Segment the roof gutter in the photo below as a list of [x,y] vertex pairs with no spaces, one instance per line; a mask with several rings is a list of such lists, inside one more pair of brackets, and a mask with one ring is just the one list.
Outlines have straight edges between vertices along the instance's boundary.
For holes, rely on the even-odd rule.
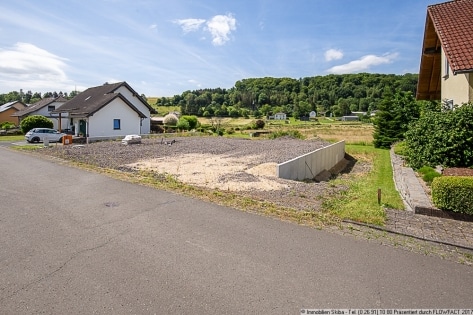
[[468,69],[453,71],[454,76],[455,75],[460,74],[472,73],[473,71],[473,67],[472,69]]

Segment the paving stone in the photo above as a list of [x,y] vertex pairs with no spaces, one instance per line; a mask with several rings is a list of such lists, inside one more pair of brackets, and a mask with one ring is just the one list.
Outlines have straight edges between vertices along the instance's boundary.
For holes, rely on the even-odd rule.
[[419,214],[414,213],[415,207],[433,208],[430,198],[415,174],[411,169],[405,167],[402,159],[391,150],[391,158],[393,169],[393,175],[396,186],[406,206],[407,211],[392,209],[386,209],[387,218],[385,228],[391,231],[451,245],[468,248],[473,250],[473,222],[462,221],[453,219],[436,217]]

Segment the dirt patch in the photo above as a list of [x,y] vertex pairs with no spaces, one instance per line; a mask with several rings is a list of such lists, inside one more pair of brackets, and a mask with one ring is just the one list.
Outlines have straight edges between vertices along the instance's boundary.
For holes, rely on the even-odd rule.
[[447,168],[441,173],[445,176],[473,176],[473,169],[467,168]]
[[277,181],[276,172],[277,163],[267,163],[257,164],[253,167],[249,166],[258,162],[258,156],[247,156],[244,158],[238,158],[225,155],[201,154],[186,154],[176,157],[166,157],[144,160],[124,166],[134,169],[152,171],[160,173],[167,173],[176,176],[178,180],[193,185],[207,188],[228,190],[233,191],[240,191],[258,189],[266,191],[271,190],[278,190],[287,188],[287,185],[282,184]]
[[[328,182],[304,181],[293,181],[276,177],[276,165],[321,148],[331,144],[319,139],[304,140],[288,138],[265,140],[232,139],[221,137],[178,137],[174,138],[166,138],[167,142],[175,140],[172,145],[164,144],[161,138],[143,139],[141,144],[124,145],[117,141],[92,143],[81,147],[53,146],[41,151],[41,153],[81,163],[128,172],[136,172],[140,170],[151,170],[159,174],[171,174],[184,183],[205,188],[234,191],[240,195],[263,201],[267,201],[285,207],[307,211],[319,211],[325,197],[347,187],[333,185]],[[328,172],[342,172],[337,176],[350,176],[364,173],[371,166],[359,161],[349,160],[349,163],[342,163]]]

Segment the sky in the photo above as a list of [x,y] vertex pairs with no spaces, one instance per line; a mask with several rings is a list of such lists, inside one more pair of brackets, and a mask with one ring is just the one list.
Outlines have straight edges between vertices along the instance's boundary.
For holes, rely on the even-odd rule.
[[236,81],[248,78],[275,77],[300,78],[331,74],[370,73],[402,74],[419,72],[420,61],[427,6],[443,2],[432,0],[176,0],[18,0],[12,1],[0,0],[0,94],[13,91],[58,92],[82,91],[88,88],[104,84],[125,81],[138,93],[158,97],[178,95],[185,91],[209,88],[232,88]]

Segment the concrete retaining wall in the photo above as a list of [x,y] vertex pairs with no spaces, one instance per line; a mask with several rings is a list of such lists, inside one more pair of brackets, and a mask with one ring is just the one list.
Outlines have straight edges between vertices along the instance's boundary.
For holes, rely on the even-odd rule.
[[297,180],[312,179],[324,170],[329,170],[342,160],[345,155],[345,141],[340,141],[340,142],[321,148],[309,153],[286,162],[277,165],[277,176],[284,179]]

